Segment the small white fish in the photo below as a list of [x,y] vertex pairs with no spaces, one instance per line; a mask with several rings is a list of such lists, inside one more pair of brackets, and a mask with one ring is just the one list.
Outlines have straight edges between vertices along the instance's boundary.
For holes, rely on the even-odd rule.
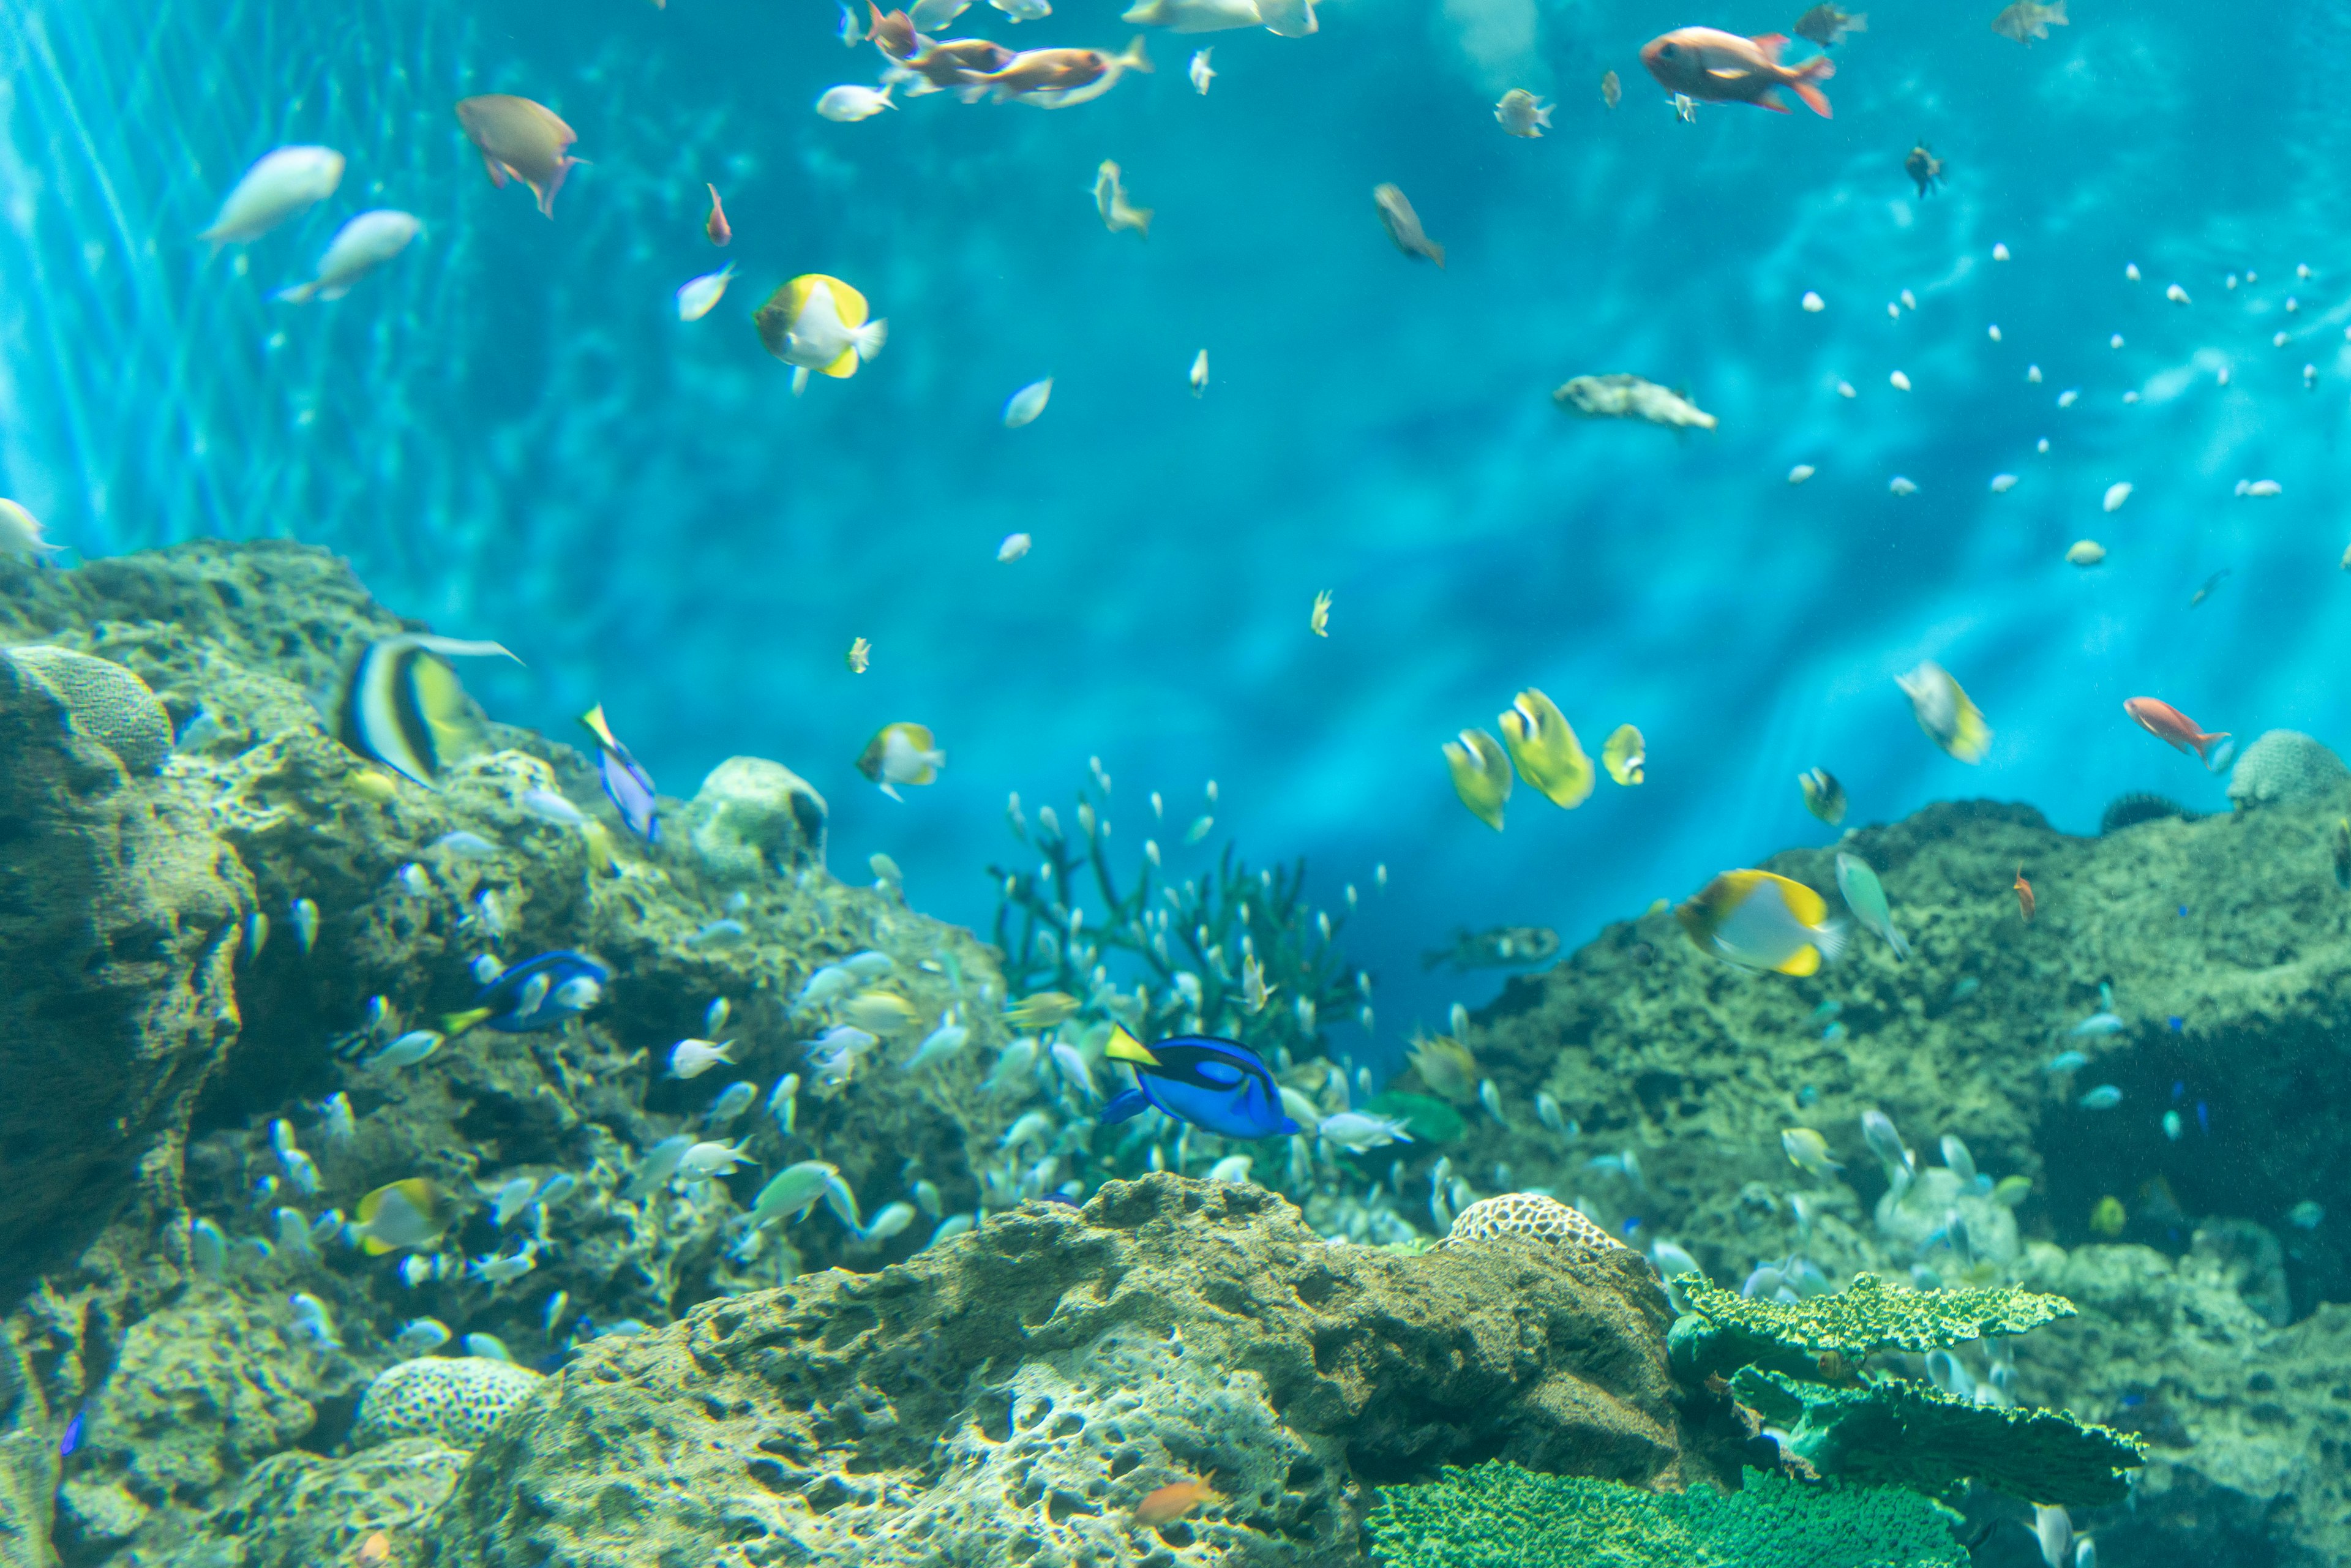
[[730,261],[722,270],[692,278],[675,291],[675,307],[678,318],[683,322],[696,321],[707,315],[720,301],[736,270],[736,265]]
[[877,90],[856,84],[843,84],[830,88],[816,100],[815,110],[820,116],[835,122],[849,123],[861,121],[897,107],[891,99],[892,86]]
[[320,917],[318,904],[308,898],[298,898],[293,902],[290,912],[290,924],[295,933],[300,952],[307,956],[314,949],[319,931]]
[[1002,1150],[1017,1149],[1026,1144],[1034,1144],[1041,1149],[1051,1137],[1054,1125],[1051,1117],[1043,1110],[1031,1110],[1015,1121],[999,1140],[998,1148]]
[[306,1292],[298,1292],[289,1297],[297,1331],[320,1349],[340,1348],[326,1304],[316,1296]]
[[1988,325],[1987,333],[1990,341],[1998,342],[2002,340],[2001,329],[1997,323]]
[[2186,306],[2191,303],[2189,297],[2185,289],[2179,284],[2174,283],[2167,287],[2166,298],[2176,305]]
[[1991,258],[1996,261],[2004,262],[2011,259],[2011,252],[2004,243],[1996,243],[1991,251]]
[[1840,381],[1836,385],[1835,390],[1840,396],[1850,400],[1857,397],[1857,392],[1849,382]]
[[330,1145],[347,1144],[355,1134],[357,1119],[346,1092],[339,1091],[315,1107],[319,1116],[319,1132]]
[[64,548],[46,541],[43,537],[43,525],[20,504],[11,499],[0,498],[0,553],[32,557],[37,561]]
[[697,1039],[685,1039],[677,1042],[671,1052],[668,1075],[682,1080],[691,1080],[721,1062],[736,1065],[735,1058],[727,1054],[735,1043],[732,1040],[717,1044]]
[[1800,300],[1801,308],[1808,313],[1818,313],[1825,309],[1825,303],[1822,296],[1815,291],[1807,290]]
[[971,0],[918,0],[909,9],[909,17],[918,33],[935,34],[947,26],[968,7]]
[[748,1081],[736,1081],[721,1092],[704,1114],[705,1127],[716,1128],[731,1123],[740,1117],[756,1100],[758,1092],[756,1084]]
[[1906,287],[1899,292],[1898,298],[1903,307],[1913,311],[1917,310],[1917,300],[1912,290]]
[[427,848],[448,854],[453,859],[472,862],[480,862],[495,859],[500,852],[498,846],[478,833],[461,830],[445,834],[434,841]]
[[813,973],[795,998],[795,1006],[809,1007],[820,1005],[854,988],[858,978],[843,967],[836,964],[824,966]]
[[1322,1117],[1316,1128],[1318,1137],[1357,1155],[1393,1144],[1413,1142],[1402,1119],[1349,1111]]
[[2129,499],[2135,486],[2129,482],[2118,482],[2110,486],[2105,493],[2102,504],[2104,511],[2110,514],[2118,510]]
[[957,1214],[944,1220],[932,1234],[925,1247],[933,1246],[976,1228],[976,1218],[968,1214]]
[[1020,559],[1029,553],[1032,544],[1031,536],[1023,531],[1008,535],[1000,543],[995,559],[1000,563],[1008,563]]
[[[536,1263],[530,1249],[527,1245],[513,1254],[503,1256],[487,1256],[474,1260],[467,1269],[467,1277],[488,1284],[495,1289],[524,1277],[535,1269]],[[476,1336],[467,1335],[469,1347]]]
[[740,1166],[756,1163],[744,1152],[744,1140],[732,1145],[716,1141],[705,1141],[693,1144],[680,1160],[676,1175],[683,1180],[692,1183],[729,1175]]
[[2018,483],[2018,476],[2007,473],[1994,475],[1991,482],[1991,489],[1995,494],[2005,494]]
[[[917,1214],[916,1207],[904,1201],[895,1201],[884,1207],[862,1230],[862,1239],[869,1242],[885,1241],[897,1236],[910,1228]],[[991,0],[991,4],[998,4],[999,0]]]
[[1897,497],[1907,497],[1916,493],[1918,487],[1916,483],[1905,476],[1897,476],[1890,479],[1888,486],[1889,493]]
[[512,1363],[512,1354],[503,1341],[496,1336],[485,1333],[468,1333],[461,1342],[467,1354],[478,1358]]
[[1153,210],[1132,205],[1123,187],[1120,165],[1105,159],[1098,167],[1097,176],[1092,191],[1098,212],[1106,229],[1114,234],[1125,230],[1133,230],[1147,240]]
[[1196,93],[1205,96],[1217,74],[1210,65],[1211,47],[1194,52],[1188,68],[1188,78]]
[[517,1176],[502,1184],[495,1192],[493,1203],[493,1217],[495,1225],[502,1229],[529,1207],[538,1191],[538,1182],[528,1176]]
[[360,279],[399,255],[421,232],[421,221],[408,213],[392,210],[373,210],[355,215],[337,231],[319,262],[314,279],[277,291],[271,298],[284,303],[303,304],[315,299],[328,301],[342,298]]
[[437,1319],[427,1316],[410,1320],[391,1341],[391,1348],[408,1357],[422,1357],[449,1342],[452,1332]]
[[1549,126],[1552,106],[1542,103],[1537,95],[1524,89],[1514,88],[1508,90],[1495,107],[1495,118],[1508,134],[1523,139],[1539,139]]
[[2057,406],[2061,409],[2070,408],[2078,400],[2079,394],[2078,389],[2069,389],[2060,393],[2057,402]]
[[1005,1048],[982,1087],[988,1092],[994,1094],[1025,1087],[1034,1072],[1039,1054],[1039,1041],[1033,1037],[1023,1036]]
[[1896,390],[1906,392],[1913,391],[1911,381],[1903,371],[1897,369],[1889,374],[1889,384]]
[[324,146],[278,147],[254,162],[225,198],[211,226],[194,237],[211,244],[215,253],[224,246],[251,241],[336,191],[345,167],[344,155]]
[[444,1036],[435,1030],[413,1030],[401,1036],[362,1064],[368,1070],[393,1070],[413,1065],[431,1056],[443,1044]]
[[925,1037],[914,1054],[905,1064],[905,1070],[910,1071],[943,1061],[958,1053],[969,1040],[969,1027],[955,1022],[951,1012],[948,1019]]
[[990,5],[1003,13],[1014,23],[1019,23],[1041,19],[1051,14],[1051,6],[1048,0],[989,0]]
[[1798,464],[1791,468],[1787,476],[1787,483],[1792,486],[1802,485],[1814,476],[1817,470],[1813,465],[1807,464]]
[[533,789],[524,792],[517,802],[524,810],[555,825],[574,829],[586,829],[590,820],[560,792],[545,789]]
[[1217,1161],[1210,1167],[1206,1179],[1211,1182],[1228,1183],[1246,1183],[1249,1179],[1253,1161],[1251,1156],[1245,1155],[1228,1155]]
[[2272,497],[2281,494],[2283,486],[2279,482],[2273,479],[2263,479],[2251,482],[2240,481],[2235,493],[2243,497],[2260,498]]
[[1480,1104],[1493,1118],[1496,1122],[1507,1127],[1508,1124],[1501,1109],[1501,1102],[1498,1087],[1490,1078],[1481,1080],[1478,1087],[1477,1095]]
[[1824,1177],[1828,1173],[1842,1170],[1843,1166],[1832,1158],[1825,1139],[1814,1129],[1799,1127],[1783,1130],[1782,1136],[1782,1148],[1792,1163],[1813,1176]]
[[1021,388],[1008,400],[1002,413],[1002,422],[1006,429],[1020,429],[1036,420],[1044,411],[1050,399],[1054,379],[1048,377]]
[[841,19],[837,31],[844,46],[851,48],[856,47],[865,37],[862,19],[846,0],[837,0],[841,13]]
[[1067,1041],[1056,1041],[1050,1049],[1050,1059],[1065,1082],[1077,1091],[1089,1102],[1099,1098],[1089,1063],[1077,1047]]
[[1209,381],[1208,356],[1207,349],[1203,348],[1197,353],[1189,371],[1188,382],[1192,394],[1196,398],[1203,396]]
[[[873,950],[865,950],[840,961],[840,967],[860,980],[873,980],[892,973],[895,967],[894,962],[888,955]],[[888,857],[877,856],[873,859],[878,862]]]
[[1262,964],[1253,953],[1244,958],[1241,980],[1241,1000],[1246,1010],[1252,1014],[1261,1012],[1278,988],[1268,984]]

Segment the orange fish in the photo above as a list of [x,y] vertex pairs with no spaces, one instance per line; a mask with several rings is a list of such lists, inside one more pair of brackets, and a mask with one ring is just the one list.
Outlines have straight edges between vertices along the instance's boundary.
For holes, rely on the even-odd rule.
[[904,61],[914,53],[917,42],[915,28],[909,16],[903,9],[885,14],[869,0],[869,11],[872,14],[867,35],[881,52],[893,60]]
[[931,43],[918,55],[905,62],[909,68],[924,77],[935,89],[945,89],[965,87],[977,80],[981,76],[999,70],[1015,58],[1014,52],[987,39],[967,38]]
[[380,1530],[368,1535],[360,1546],[357,1560],[362,1568],[375,1568],[391,1559],[391,1542],[388,1533]]
[[2124,702],[2126,712],[2146,730],[2184,752],[2193,750],[2209,768],[2213,766],[2209,747],[2230,737],[2228,732],[2206,735],[2192,719],[2163,702],[2148,697],[2134,697]]
[[725,246],[731,242],[731,228],[726,216],[718,193],[713,184],[705,186],[710,192],[711,206],[705,224],[705,234],[713,246]]
[[2035,896],[2032,885],[2023,874],[2020,864],[2013,886],[2018,897],[2022,917],[2028,924],[2032,920],[2035,911]]
[[1651,73],[1667,89],[1703,101],[1750,103],[1778,112],[1789,112],[1774,89],[1785,85],[1819,116],[1832,118],[1831,102],[1814,84],[1834,76],[1834,63],[1824,54],[1791,69],[1779,64],[1779,55],[1789,40],[1784,35],[1770,34],[1749,38],[1717,29],[1693,26],[1677,29],[1654,39],[1641,49],[1643,61]]
[[1213,1479],[1213,1471],[1207,1479],[1190,1479],[1156,1489],[1144,1497],[1136,1505],[1134,1517],[1139,1524],[1155,1526],[1180,1519],[1204,1504],[1223,1500],[1210,1483]]
[[1151,72],[1153,68],[1144,52],[1143,37],[1137,36],[1126,51],[1115,57],[1091,48],[1042,48],[1019,52],[994,72],[969,78],[972,82],[995,88],[998,101],[1034,94],[1041,106],[1058,107],[1087,101],[1107,90],[1125,69]]

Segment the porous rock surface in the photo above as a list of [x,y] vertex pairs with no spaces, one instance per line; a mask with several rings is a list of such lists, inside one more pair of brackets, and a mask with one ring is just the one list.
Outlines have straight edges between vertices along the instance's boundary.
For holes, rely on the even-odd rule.
[[[1583,1262],[1541,1240],[1512,1235],[1411,1258],[1323,1242],[1285,1201],[1257,1187],[1158,1176],[1106,1185],[1082,1209],[1035,1203],[874,1275],[823,1274],[704,1307],[668,1331],[592,1347],[494,1432],[428,1533],[420,1559],[439,1568],[517,1568],[557,1560],[581,1568],[665,1562],[1097,1564],[1355,1564],[1373,1485],[1435,1476],[1439,1467],[1501,1456],[1535,1469],[1668,1487],[1735,1478],[1743,1433],[1686,1424],[1662,1350],[1668,1309],[1635,1255]],[[1155,1529],[1135,1521],[1134,1505],[1153,1490],[1209,1478],[1220,1499]]]

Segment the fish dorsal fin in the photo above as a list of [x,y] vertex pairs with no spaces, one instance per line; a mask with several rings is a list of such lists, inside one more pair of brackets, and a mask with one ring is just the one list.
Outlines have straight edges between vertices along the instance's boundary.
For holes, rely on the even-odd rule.
[[1761,51],[1768,61],[1776,64],[1782,52],[1790,41],[1787,36],[1779,34],[1767,34],[1751,37],[1750,42]]
[[1105,1057],[1110,1060],[1125,1061],[1141,1066],[1159,1066],[1158,1059],[1144,1046],[1123,1027],[1114,1027],[1112,1037],[1105,1050]]
[[863,326],[869,319],[870,308],[867,300],[859,291],[838,278],[824,278],[831,292],[835,308],[842,326],[852,329]]
[[[1777,886],[1788,909],[1800,924],[1809,927],[1818,925],[1825,919],[1827,913],[1825,902],[1820,894],[1805,884],[1774,873],[1758,873],[1758,876],[1766,878]],[[1811,969],[1783,971],[1792,973],[1811,973]]]

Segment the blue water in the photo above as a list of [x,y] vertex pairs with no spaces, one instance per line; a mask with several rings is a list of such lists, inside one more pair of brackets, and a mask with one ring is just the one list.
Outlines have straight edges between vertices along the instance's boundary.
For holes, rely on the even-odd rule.
[[[2351,28],[2309,5],[2247,18],[2222,6],[2101,1],[2028,50],[1988,30],[1994,5],[1885,5],[1837,54],[1834,120],[1710,105],[1681,125],[1639,68],[1638,45],[1671,25],[1784,30],[1799,5],[1333,0],[1315,37],[1153,36],[1158,72],[1061,112],[926,98],[856,125],[810,112],[825,86],[873,79],[878,57],[841,47],[830,0],[199,5],[182,0],[17,0],[0,25],[0,484],[84,558],[207,534],[293,536],[342,551],[386,603],[450,633],[506,641],[529,667],[466,673],[494,714],[559,733],[593,700],[674,793],[738,751],[785,760],[830,797],[838,871],[886,851],[919,907],[984,924],[1006,793],[1064,804],[1096,756],[1113,778],[1116,841],[1139,849],[1155,788],[1180,826],[1218,781],[1217,831],[1256,861],[1306,855],[1324,899],[1364,888],[1346,944],[1378,973],[1382,1041],[1492,983],[1420,978],[1416,956],[1457,924],[1548,923],[1573,941],[1723,868],[1831,833],[1802,811],[1794,775],[1829,767],[1865,822],[1953,795],[2028,800],[2075,831],[2125,789],[2220,807],[2222,783],[2129,725],[2120,700],[2152,694],[2242,737],[2283,726],[2342,741],[2333,691],[2351,645],[2340,447],[2351,388],[2339,112],[2329,71]],[[1563,814],[1521,788],[1498,837],[1453,800],[1437,747],[1534,685],[1555,697],[1593,748],[1621,721],[1646,732],[1650,780]],[[891,324],[880,359],[795,401],[747,315],[784,277],[812,270],[848,278]],[[531,95],[573,124],[583,157],[549,220],[485,179],[449,105],[482,90]],[[326,141],[351,160],[339,194],[235,260],[190,241],[247,162],[286,141]],[[371,204],[415,211],[426,237],[337,305],[274,306],[344,216]],[[1625,371],[1685,389],[1722,421],[1713,434],[1570,421],[1546,394],[1572,374]],[[1949,666],[1998,731],[1980,768],[1949,760],[1920,736],[1891,677],[1924,656]],[[929,724],[950,758],[942,782],[891,802],[850,766],[881,723]],[[701,236],[705,180],[725,191],[742,277],[710,319],[680,325],[670,293],[719,258]],[[1075,0],[1019,28],[981,6],[962,26],[1015,44],[1124,45],[1115,4]],[[1449,256],[1442,273],[1392,248],[1367,199],[1378,181],[1401,184]],[[1155,217],[1148,242],[1102,229],[1089,192],[1105,156]],[[1510,85],[1559,100],[1544,140],[1503,136],[1489,106]],[[1900,167],[1917,137],[1949,162],[1949,187],[1921,201]],[[1003,400],[1046,373],[1057,386],[1042,420],[1005,431]],[[1213,44],[1218,78],[1204,99],[1183,78],[1191,49]],[[2060,559],[2085,535],[2113,552],[2089,573]],[[1306,631],[1317,591],[1334,595],[1328,641]],[[1205,346],[1214,379],[1196,402],[1185,371]],[[993,559],[1012,530],[1035,537],[1026,560]],[[2235,481],[2266,476],[2282,497],[2236,499]],[[1595,84],[1613,67],[1626,94],[1612,115]]]

